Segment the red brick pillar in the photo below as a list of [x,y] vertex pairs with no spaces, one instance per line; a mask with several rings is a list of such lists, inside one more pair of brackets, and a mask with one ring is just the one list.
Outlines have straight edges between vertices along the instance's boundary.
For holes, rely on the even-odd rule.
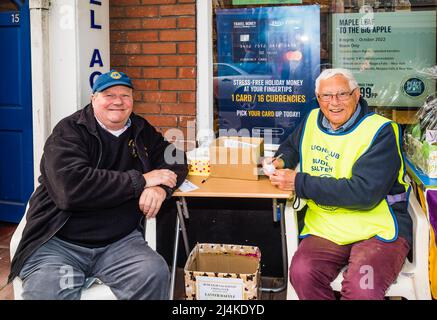
[[111,67],[120,71],[126,72],[133,80],[135,90],[134,101],[134,112],[142,116],[164,133],[171,128],[177,128],[182,129],[187,140],[187,128],[190,123],[192,127],[196,117],[196,7],[195,0],[110,0],[110,45]]

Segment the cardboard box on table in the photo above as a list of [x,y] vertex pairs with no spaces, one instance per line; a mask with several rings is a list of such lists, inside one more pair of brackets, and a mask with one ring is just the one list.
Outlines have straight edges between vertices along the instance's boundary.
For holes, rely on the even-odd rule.
[[259,295],[261,253],[258,247],[226,244],[197,244],[193,249],[188,258],[184,268],[186,300],[251,300],[258,299]]
[[211,177],[215,177],[250,180],[258,180],[258,165],[260,158],[264,151],[264,138],[246,137],[236,137],[230,136],[228,137],[220,137],[212,142],[209,149]]

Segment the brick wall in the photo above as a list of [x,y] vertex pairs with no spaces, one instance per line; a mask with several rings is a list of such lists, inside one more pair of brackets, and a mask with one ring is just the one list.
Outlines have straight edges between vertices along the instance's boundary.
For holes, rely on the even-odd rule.
[[196,114],[196,10],[195,0],[110,0],[110,29],[111,67],[127,73],[133,80],[135,89],[134,100],[134,112],[143,116],[163,133],[172,128],[178,128],[184,131],[184,137],[187,137],[187,123],[195,120]]

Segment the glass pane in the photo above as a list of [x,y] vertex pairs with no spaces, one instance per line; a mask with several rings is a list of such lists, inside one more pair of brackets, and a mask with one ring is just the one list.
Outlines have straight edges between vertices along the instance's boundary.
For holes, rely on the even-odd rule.
[[[218,36],[224,29],[217,31],[217,10],[269,7],[298,7],[304,5],[320,5],[320,71],[326,68],[339,67],[350,69],[357,79],[361,88],[361,94],[375,111],[402,124],[408,124],[415,121],[415,113],[425,102],[428,96],[436,92],[437,69],[436,58],[436,0],[302,0],[302,4],[271,4],[233,5],[233,0],[213,0],[213,18],[214,104],[214,129],[217,134],[220,124],[220,112],[221,96],[228,91],[241,98],[242,102],[234,105],[234,109],[256,109],[253,98],[235,91],[235,79],[246,79],[248,73],[252,82],[259,82],[266,71],[262,63],[236,63],[240,61],[260,61],[259,47],[255,55],[251,46],[245,47],[242,43],[254,39],[259,40],[260,36],[255,33],[240,34],[236,28],[230,28],[228,54],[233,63],[223,65],[222,56],[218,57]],[[285,36],[283,43],[291,47],[286,57],[291,63],[303,58],[293,45],[290,36]],[[273,37],[269,33],[263,38],[266,43],[271,42]],[[251,65],[255,70],[248,70],[246,65]],[[236,51],[236,42],[241,46]]]
[[335,66],[341,66],[352,70],[360,86],[361,94],[375,111],[402,124],[410,124],[417,121],[415,115],[417,111],[424,103],[428,96],[435,92],[437,75],[436,56],[436,0],[337,0],[332,11],[332,22],[330,48],[331,52],[331,63]]
[[[213,60],[214,132],[218,135],[220,130],[236,129],[238,135],[245,135],[248,129],[250,135],[264,135],[266,131],[273,130],[274,144],[284,139],[298,123],[300,117],[305,116],[304,112],[295,111],[301,107],[294,103],[292,107],[284,106],[286,100],[307,96],[314,96],[313,89],[314,81],[310,80],[303,86],[284,85],[286,80],[303,79],[312,79],[314,74],[319,72],[320,64],[325,65],[330,62],[329,37],[328,29],[330,1],[317,1],[320,6],[320,19],[318,13],[315,18],[321,20],[312,27],[312,21],[304,21],[295,11],[303,10],[302,5],[314,5],[316,1],[304,1],[300,4],[272,4],[234,5],[232,0],[214,0],[213,5]],[[304,44],[307,40],[306,31],[310,31],[317,43],[315,46]],[[275,20],[298,25],[269,27]],[[266,95],[264,90],[274,90],[278,93],[270,92],[267,98],[273,101],[269,104],[260,100]],[[272,114],[280,114],[283,107],[288,111],[281,117]],[[255,28],[245,28],[248,24],[257,24]],[[303,93],[302,90],[310,90],[311,94]],[[290,12],[291,17],[286,15],[284,11]],[[227,19],[227,14],[236,16]],[[284,94],[280,90],[290,90]],[[245,25],[239,28],[237,24]],[[248,95],[247,90],[252,91]],[[295,91],[292,95],[291,90]]]

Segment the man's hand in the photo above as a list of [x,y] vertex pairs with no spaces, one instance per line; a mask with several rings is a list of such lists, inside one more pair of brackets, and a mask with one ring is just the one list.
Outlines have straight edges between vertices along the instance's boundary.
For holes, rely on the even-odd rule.
[[[282,159],[276,159],[273,157],[265,157],[262,162],[262,165],[264,174],[270,177],[276,170],[277,169],[281,169],[284,167],[284,163]],[[274,159],[274,161],[271,160]]]
[[171,188],[175,188],[177,181],[177,176],[173,171],[166,169],[157,169],[146,173],[142,175],[146,181],[146,187],[152,187],[160,185],[165,185]]
[[279,169],[269,176],[271,183],[275,186],[282,190],[290,191],[294,191],[295,189],[295,184],[296,172],[295,170],[287,169]]
[[156,186],[148,187],[144,189],[140,197],[139,201],[139,205],[140,209],[146,217],[147,219],[152,218],[156,216],[160,209],[162,204],[166,197],[166,191],[162,187]]

